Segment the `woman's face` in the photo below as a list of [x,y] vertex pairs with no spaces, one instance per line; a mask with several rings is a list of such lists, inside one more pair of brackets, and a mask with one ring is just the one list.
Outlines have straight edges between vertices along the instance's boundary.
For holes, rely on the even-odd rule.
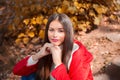
[[51,43],[57,46],[61,45],[64,41],[65,36],[65,32],[63,26],[58,20],[55,20],[51,22],[49,26],[48,33],[48,38]]

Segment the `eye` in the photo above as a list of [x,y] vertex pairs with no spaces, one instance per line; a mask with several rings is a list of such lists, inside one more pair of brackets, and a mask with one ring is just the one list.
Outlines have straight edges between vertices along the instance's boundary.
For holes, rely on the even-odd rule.
[[51,28],[47,29],[50,31],[54,31],[55,30]]
[[58,31],[60,32],[64,32],[64,29],[59,29]]

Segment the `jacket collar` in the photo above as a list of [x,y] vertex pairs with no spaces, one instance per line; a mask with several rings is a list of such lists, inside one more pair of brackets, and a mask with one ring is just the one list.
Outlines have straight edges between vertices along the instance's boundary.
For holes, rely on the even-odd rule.
[[68,69],[69,71],[70,64],[72,60],[72,57],[75,51],[77,51],[79,49],[79,45],[75,43],[74,42],[72,52],[70,58],[68,62]]

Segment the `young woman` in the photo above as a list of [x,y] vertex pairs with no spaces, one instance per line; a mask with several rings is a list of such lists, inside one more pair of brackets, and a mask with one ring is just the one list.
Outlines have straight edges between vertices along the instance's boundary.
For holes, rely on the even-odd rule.
[[35,80],[93,80],[93,78],[91,70],[90,63],[93,58],[92,56],[80,42],[76,40],[74,40],[73,33],[73,28],[72,23],[67,15],[63,14],[54,14],[52,15],[51,15],[46,26],[44,44],[40,51],[34,55],[28,56],[16,64],[13,69],[13,73],[16,75],[25,76],[32,74],[35,74]]

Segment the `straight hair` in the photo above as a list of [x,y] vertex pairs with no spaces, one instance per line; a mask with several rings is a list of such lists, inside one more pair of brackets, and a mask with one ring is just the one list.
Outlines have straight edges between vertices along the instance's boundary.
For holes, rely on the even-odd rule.
[[[63,25],[63,28],[65,32],[65,38],[63,44],[62,42],[63,47],[62,54],[62,60],[63,64],[65,64],[67,70],[68,70],[67,65],[68,67],[68,62],[70,58],[73,46],[73,40],[74,42],[73,38],[74,40],[73,36],[74,32],[73,31],[73,26],[71,21],[69,17],[65,14],[56,14],[58,13],[54,14],[50,16],[46,25],[45,33],[44,37],[45,35],[44,41],[44,45],[47,41],[47,43],[51,43],[50,42],[48,38],[48,32],[49,26],[52,21],[57,20]],[[38,69],[36,73],[36,80],[50,80],[50,78],[49,78],[52,65],[53,64],[52,57],[51,55],[48,55],[40,59],[38,65]]]

